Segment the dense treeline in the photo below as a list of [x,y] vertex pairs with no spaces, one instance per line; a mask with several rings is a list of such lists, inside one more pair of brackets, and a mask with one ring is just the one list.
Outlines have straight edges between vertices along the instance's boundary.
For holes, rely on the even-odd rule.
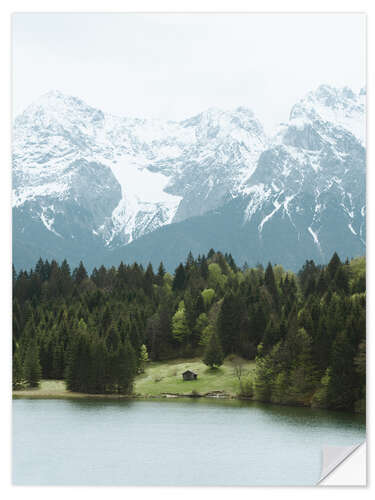
[[231,256],[212,250],[207,254],[194,259],[191,254],[176,269],[173,276],[166,272],[162,263],[156,272],[150,264],[146,269],[137,264],[127,265],[121,263],[118,267],[94,269],[90,277],[82,263],[72,273],[66,260],[61,264],[40,260],[32,271],[13,272],[13,386],[37,385],[40,378],[60,379],[65,378],[69,389],[90,393],[131,393],[135,376],[142,371],[146,360],[163,360],[181,357],[201,356],[209,366],[220,366],[224,357],[233,354],[249,359],[256,359],[255,377],[251,380],[249,392],[258,400],[289,404],[301,404],[340,409],[363,411],[365,407],[365,335],[366,329],[365,258],[343,262],[335,253],[327,266],[318,266],[308,260],[298,274],[287,272],[280,266],[238,268]]

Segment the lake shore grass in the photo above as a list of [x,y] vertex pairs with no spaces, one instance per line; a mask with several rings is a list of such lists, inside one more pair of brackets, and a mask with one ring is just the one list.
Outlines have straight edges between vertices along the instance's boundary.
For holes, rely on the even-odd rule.
[[[227,359],[220,368],[210,369],[198,358],[183,359],[160,362],[147,362],[145,372],[137,376],[134,385],[134,394],[129,396],[117,394],[91,394],[72,392],[67,389],[64,380],[42,380],[38,388],[30,388],[13,391],[13,398],[38,398],[42,399],[75,398],[90,398],[119,399],[140,398],[144,399],[174,397],[219,397],[229,399],[237,397],[239,390],[239,381],[235,374],[233,363]],[[244,361],[242,368],[244,378],[251,373],[255,367],[254,361]],[[197,380],[191,381],[183,381],[182,373],[189,369],[198,374]]]

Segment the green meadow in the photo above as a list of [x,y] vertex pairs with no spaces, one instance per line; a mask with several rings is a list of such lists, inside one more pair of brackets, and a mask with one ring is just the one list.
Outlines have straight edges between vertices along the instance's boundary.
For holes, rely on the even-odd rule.
[[[210,369],[198,358],[158,362],[148,362],[144,372],[136,377],[134,385],[134,394],[141,397],[154,397],[163,396],[168,394],[189,395],[195,394],[204,395],[208,393],[220,391],[228,397],[239,395],[239,380],[236,374],[236,366],[228,358],[220,368]],[[15,397],[48,398],[73,397],[86,397],[86,394],[70,392],[66,388],[65,380],[42,380],[38,388],[18,390],[12,392]],[[241,360],[242,380],[247,378],[255,368],[254,361]],[[197,380],[183,382],[182,373],[187,370],[194,371],[198,376]],[[110,395],[89,395],[93,397],[111,397]],[[111,395],[115,398],[119,395]]]
[[[235,367],[231,361],[226,360],[220,368],[209,369],[200,359],[196,358],[188,360],[184,359],[167,362],[152,362],[148,364],[144,374],[139,375],[135,381],[134,392],[146,396],[157,396],[165,393],[176,394],[190,395],[193,391],[202,395],[210,392],[221,391],[232,396],[238,395],[239,389],[239,381],[235,373]],[[254,361],[243,361],[242,366],[242,377],[246,377],[252,372],[255,367]],[[190,370],[198,374],[197,380],[189,381],[183,381],[182,374],[185,370]]]

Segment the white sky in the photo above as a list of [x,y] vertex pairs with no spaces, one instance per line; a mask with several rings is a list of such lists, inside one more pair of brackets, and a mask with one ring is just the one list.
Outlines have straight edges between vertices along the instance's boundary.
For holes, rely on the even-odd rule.
[[233,108],[242,105],[252,108],[268,131],[280,122],[287,120],[291,106],[302,96],[322,83],[350,87],[357,92],[365,83],[366,65],[365,16],[361,14],[45,14],[13,14],[13,112],[17,114],[44,93],[54,89],[79,97],[91,105],[114,114],[180,120],[198,113],[210,107]]

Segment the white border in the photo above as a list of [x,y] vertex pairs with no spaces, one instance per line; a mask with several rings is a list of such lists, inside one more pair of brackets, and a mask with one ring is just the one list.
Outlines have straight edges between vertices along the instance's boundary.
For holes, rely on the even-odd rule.
[[[13,498],[60,499],[86,497],[93,499],[102,499],[103,495],[115,498],[147,498],[168,500],[178,498],[183,499],[187,498],[227,500],[228,496],[248,499],[250,495],[261,499],[276,495],[280,498],[299,498],[302,494],[307,500],[317,493],[322,499],[336,493],[329,488],[302,488],[272,488],[268,487],[256,488],[157,488],[51,487],[14,487],[10,486],[11,444],[10,424],[11,420],[10,380],[11,324],[11,276],[10,269],[11,255],[10,146],[11,122],[10,75],[11,13],[16,12],[284,12],[366,12],[368,17],[368,69],[367,88],[369,93],[368,104],[368,161],[367,165],[368,219],[367,223],[368,287],[369,294],[368,313],[368,333],[374,328],[374,310],[372,306],[374,273],[371,255],[373,248],[375,226],[374,226],[372,193],[375,192],[372,152],[374,139],[371,125],[373,121],[375,109],[371,108],[371,104],[375,80],[374,76],[375,66],[374,48],[375,34],[375,2],[371,0],[282,0],[166,0],[64,0],[32,0],[3,0],[0,7],[0,49],[1,53],[0,104],[1,157],[0,168],[1,181],[0,186],[1,242],[0,246],[1,306],[0,352],[2,357],[0,365],[0,380],[2,392],[0,419],[1,423],[0,472],[1,476],[0,493],[3,499]],[[343,499],[371,494],[371,485],[367,488],[340,488],[339,496]],[[371,370],[371,363],[367,363],[368,385],[374,386]],[[369,358],[373,360],[373,344],[368,334],[368,348]],[[368,423],[372,414],[373,400],[368,405]],[[371,449],[371,430],[368,424],[368,444]]]

